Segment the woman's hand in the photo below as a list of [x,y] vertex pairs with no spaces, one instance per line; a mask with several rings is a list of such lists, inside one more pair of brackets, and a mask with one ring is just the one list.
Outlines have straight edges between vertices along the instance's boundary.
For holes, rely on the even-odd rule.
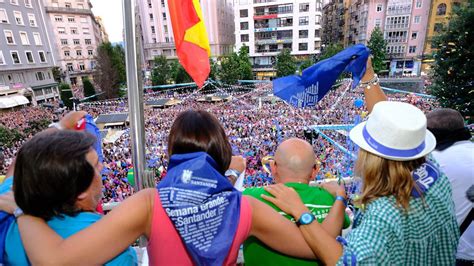
[[84,111],[72,111],[67,114],[61,119],[59,123],[62,128],[65,129],[70,130],[74,130],[79,120],[83,118],[87,113]]
[[278,207],[286,213],[292,215],[295,219],[299,219],[302,213],[308,212],[308,210],[301,200],[301,199],[297,192],[292,188],[287,187],[282,184],[278,184],[265,187],[265,190],[274,197],[267,196],[262,194],[261,197],[266,200],[272,203]]
[[10,214],[13,214],[14,210],[18,208],[18,207],[14,199],[13,192],[9,192],[2,195],[0,195],[0,210],[4,211]]
[[361,80],[361,82],[367,82],[371,80],[374,77],[375,73],[373,69],[372,63],[371,56],[369,56],[367,61],[365,74],[364,75]]
[[232,156],[231,162],[229,166],[229,169],[233,169],[238,171],[241,173],[245,171],[246,167],[246,159],[241,156]]

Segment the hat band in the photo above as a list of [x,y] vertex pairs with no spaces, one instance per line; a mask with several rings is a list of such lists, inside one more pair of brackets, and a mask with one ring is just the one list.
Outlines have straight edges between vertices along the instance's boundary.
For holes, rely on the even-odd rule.
[[362,133],[365,140],[368,145],[375,150],[380,153],[388,156],[397,157],[412,157],[422,152],[425,148],[425,141],[424,141],[418,146],[412,149],[406,149],[408,150],[400,149],[396,149],[388,147],[376,141],[369,133],[366,128],[366,125],[364,125]]

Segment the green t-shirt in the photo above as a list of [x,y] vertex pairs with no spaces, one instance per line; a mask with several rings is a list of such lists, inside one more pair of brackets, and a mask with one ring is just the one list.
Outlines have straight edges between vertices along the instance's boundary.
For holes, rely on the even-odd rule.
[[[254,237],[249,237],[244,243],[244,257],[245,265],[313,265],[318,264],[317,261],[301,259],[287,256],[280,253],[272,249]],[[327,191],[319,187],[313,187],[306,184],[296,183],[285,183],[286,186],[294,188],[301,198],[303,202],[314,215],[320,224],[328,214],[335,200],[335,198]],[[262,199],[261,194],[269,195],[262,186],[258,188],[246,188],[242,194],[251,196],[265,203],[273,208],[285,217],[294,222],[294,219],[273,204]],[[350,225],[350,220],[346,214],[343,227],[346,228]]]

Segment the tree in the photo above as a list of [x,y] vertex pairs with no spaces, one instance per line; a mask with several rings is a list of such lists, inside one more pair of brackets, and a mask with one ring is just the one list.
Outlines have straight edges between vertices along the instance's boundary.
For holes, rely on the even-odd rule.
[[319,59],[319,60],[323,60],[331,57],[338,53],[344,49],[343,45],[339,43],[335,43],[337,44],[332,44],[325,47],[324,48]]
[[19,132],[15,129],[9,129],[5,127],[1,126],[0,127],[0,147],[9,147],[13,145],[16,141],[18,141],[22,139],[22,136],[20,132]]
[[474,112],[472,101],[473,98],[472,93],[474,86],[474,5],[471,4],[454,10],[453,16],[448,25],[446,30],[433,39],[434,46],[438,48],[434,53],[434,62],[431,74],[432,82],[431,91],[438,99],[443,107],[453,108],[459,111],[464,115],[468,116],[472,116]]
[[120,97],[120,87],[123,86],[126,81],[125,65],[123,48],[119,45],[113,46],[111,43],[107,42],[101,44],[97,49],[97,60],[96,71],[94,79],[99,88],[104,92],[103,97],[107,99]]
[[299,72],[302,73],[303,70],[311,66],[315,63],[312,57],[311,57],[307,58],[307,59],[300,62]]
[[229,55],[222,58],[221,65],[220,79],[225,83],[228,84],[236,84],[240,76],[240,60],[238,54],[234,52]]
[[277,77],[281,77],[295,74],[295,73],[297,69],[296,62],[293,56],[291,56],[290,51],[289,49],[284,49],[277,55],[276,64]]
[[171,75],[172,68],[168,61],[164,55],[159,55],[161,56],[156,56],[154,59],[154,65],[152,71],[152,78],[151,76],[153,86],[167,84],[169,79],[170,79]]
[[192,79],[179,62],[180,61],[175,60],[170,63],[171,75],[170,75],[175,84],[192,82],[193,81]]
[[239,49],[238,58],[239,56],[240,65],[239,69],[240,73],[239,79],[242,80],[249,80],[253,79],[252,65],[251,65],[249,57],[249,48],[245,44]]
[[56,66],[52,68],[52,72],[54,80],[59,83],[61,82],[61,68]]
[[209,60],[210,66],[210,70],[209,79],[216,80],[217,80],[219,70],[219,66],[216,61],[211,58]]
[[73,103],[71,99],[73,96],[71,89],[69,85],[70,84],[62,83],[61,83],[59,87],[61,100],[64,102],[64,105],[71,109],[73,108]]
[[373,56],[372,61],[373,66],[375,73],[379,73],[382,71],[386,70],[386,64],[383,62],[386,58],[386,50],[387,42],[384,40],[382,31],[379,27],[375,27],[375,28],[372,32],[367,47],[370,49]]
[[[95,95],[96,93],[96,91],[93,84],[92,84],[88,78],[83,78],[84,95],[85,97],[89,97]],[[91,98],[88,99],[92,101],[97,100],[97,97],[95,96]]]

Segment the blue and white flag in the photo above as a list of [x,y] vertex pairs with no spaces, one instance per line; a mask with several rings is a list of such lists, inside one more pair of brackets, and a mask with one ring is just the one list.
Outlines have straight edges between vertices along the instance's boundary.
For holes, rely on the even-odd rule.
[[85,117],[85,123],[86,121],[85,130],[86,131],[96,137],[96,141],[94,145],[94,148],[98,154],[99,160],[102,163],[104,160],[102,150],[102,139],[99,128],[97,126],[94,121],[92,116],[88,114]]
[[359,83],[366,70],[366,65],[370,52],[368,48],[361,44],[357,44],[342,51],[330,58],[321,61],[303,71],[301,76],[295,75],[287,76],[273,80],[273,88],[274,94],[295,107],[305,107],[314,106],[326,95],[342,72],[347,71],[352,73],[353,81],[352,87],[355,88]]
[[217,166],[214,160],[205,152],[196,152],[185,154],[176,154],[171,156],[166,177],[159,183],[157,187],[163,207],[179,234],[193,260],[196,265],[222,265],[229,253],[239,223],[241,195],[221,173],[216,170]]

